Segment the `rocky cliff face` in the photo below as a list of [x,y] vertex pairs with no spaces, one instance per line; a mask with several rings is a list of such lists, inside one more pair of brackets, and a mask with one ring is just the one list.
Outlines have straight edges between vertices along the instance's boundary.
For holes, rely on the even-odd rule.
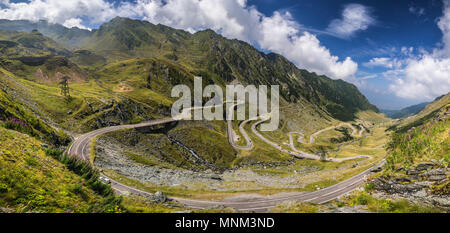
[[415,203],[422,203],[450,210],[450,180],[450,169],[447,167],[443,167],[435,163],[421,163],[411,169],[399,168],[398,174],[390,176],[381,176],[371,181],[374,185],[375,191],[376,189],[379,193],[374,194],[380,197],[396,199],[401,198],[406,198]]
[[450,112],[450,104],[447,104],[431,114],[412,123],[409,129],[404,128],[394,133],[391,145],[391,154],[387,159],[387,164],[381,176],[377,177],[370,181],[377,192],[375,195],[385,198],[397,199],[398,198],[406,198],[412,202],[426,204],[438,207],[446,210],[450,210],[450,172],[448,166],[448,159],[449,133],[448,128]]

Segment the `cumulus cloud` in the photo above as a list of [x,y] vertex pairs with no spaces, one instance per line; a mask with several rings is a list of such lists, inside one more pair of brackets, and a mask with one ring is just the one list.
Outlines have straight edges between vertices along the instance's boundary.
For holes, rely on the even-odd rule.
[[[159,23],[180,29],[186,30],[192,33],[203,29],[210,28],[229,38],[236,38],[257,45],[262,49],[279,53],[292,61],[299,67],[321,74],[327,75],[332,78],[351,79],[359,67],[350,57],[343,59],[332,55],[328,48],[322,45],[315,35],[301,30],[300,25],[294,21],[289,13],[274,12],[272,16],[267,16],[258,11],[254,6],[248,6],[246,0],[207,0],[137,0],[133,2],[125,2],[114,5],[104,0],[73,0],[69,1],[51,0],[32,0],[26,3],[8,3],[6,8],[0,9],[0,18],[37,20],[44,19],[52,23],[61,23],[69,27],[74,26],[83,28],[83,21],[89,25],[104,22],[114,17],[119,16],[142,19],[155,23]],[[344,10],[343,19],[334,23],[337,34],[348,35],[359,30],[365,30],[371,23],[371,18],[367,17],[368,10],[360,5],[351,4]]]
[[364,66],[372,68],[373,67],[382,67],[391,69],[394,68],[400,68],[401,64],[402,66],[402,61],[399,60],[395,58],[383,57],[379,57],[381,58],[372,58],[369,62],[365,63],[364,62]]
[[91,22],[96,23],[103,22],[111,17],[111,16],[115,11],[112,4],[103,0],[74,0],[70,1],[50,0],[33,0],[29,2],[7,3],[5,8],[0,9],[0,18],[13,20],[20,19],[26,19],[34,21],[43,19],[53,23],[63,23],[67,20],[74,18],[84,17],[88,18]]
[[438,23],[438,27],[439,27],[443,34],[443,37],[442,42],[444,45],[443,49],[435,51],[437,55],[446,57],[450,57],[450,0],[444,0],[444,12],[443,16],[439,19]]
[[450,0],[444,0],[443,16],[438,20],[438,25],[443,34],[442,47],[434,49],[433,53],[428,53],[423,50],[419,56],[405,59],[405,64],[402,68],[386,72],[385,76],[393,80],[393,84],[390,85],[390,90],[394,92],[397,96],[410,99],[429,100],[437,96],[448,93],[450,90]]
[[401,73],[405,77],[394,79],[394,84],[391,85],[391,89],[394,90],[397,96],[410,99],[432,99],[440,95],[448,93],[450,90],[450,59],[439,59],[435,58],[430,55],[425,55],[419,60],[410,60],[408,64]]
[[295,22],[291,21],[289,13],[282,14],[277,12],[271,17],[266,17],[262,19],[260,31],[263,33],[258,42],[261,47],[281,54],[294,61],[299,66],[304,67],[311,71],[321,74],[326,74],[331,77],[345,79],[355,74],[358,68],[358,65],[348,57],[343,61],[339,61],[339,57],[332,56],[330,52],[326,47],[322,46],[316,36],[307,32],[300,33]]
[[359,31],[367,30],[369,26],[373,25],[375,22],[374,18],[370,15],[370,9],[363,5],[359,4],[348,4],[344,9],[342,13],[342,18],[333,20],[328,27],[327,31],[335,34],[341,37],[349,37],[353,35]]
[[62,25],[68,28],[71,28],[76,27],[82,29],[91,30],[90,28],[86,27],[83,25],[82,24],[82,19],[78,18],[73,18],[66,20]]

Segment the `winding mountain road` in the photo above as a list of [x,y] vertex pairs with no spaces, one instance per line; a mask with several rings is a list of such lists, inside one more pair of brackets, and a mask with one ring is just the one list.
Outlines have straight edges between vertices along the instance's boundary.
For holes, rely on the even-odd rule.
[[249,136],[246,132],[244,128],[246,124],[254,119],[245,120],[239,124],[239,130],[242,135],[246,141],[247,145],[243,146],[238,145],[237,142],[236,137],[236,133],[234,132],[231,119],[234,119],[229,115],[234,114],[234,113],[233,109],[240,104],[235,104],[231,106],[230,107],[228,113],[229,114],[227,118],[227,134],[230,145],[236,149],[243,150],[251,150],[254,146],[252,141]]
[[[380,163],[365,171],[342,182],[326,188],[313,192],[300,193],[276,197],[257,198],[250,201],[212,201],[196,200],[174,197],[171,198],[191,208],[202,209],[218,206],[223,206],[230,207],[238,211],[245,211],[264,212],[270,210],[278,204],[284,201],[295,201],[310,202],[320,204],[326,203],[352,191],[364,183],[365,177],[383,164]],[[99,129],[85,134],[78,137],[70,147],[67,152],[69,155],[76,156],[83,160],[90,161],[90,150],[91,144],[94,138],[107,133],[126,129],[139,128],[175,122],[181,120],[181,118],[165,118],[137,124],[113,126]],[[263,116],[261,120],[252,125],[252,132],[268,144],[284,152],[300,158],[315,159],[321,159],[314,155],[305,153],[298,150],[291,151],[284,149],[279,145],[269,140],[263,136],[257,131],[256,126],[270,119]],[[246,149],[251,149],[253,144],[250,138],[244,129],[245,124],[252,120],[256,120],[255,118],[241,123],[239,127],[241,133],[247,141],[247,146],[241,146],[235,145],[232,129],[231,121],[228,121],[228,135],[230,143],[235,147]],[[119,193],[129,193],[141,195],[152,195],[150,193],[128,186],[102,175],[104,177],[110,179],[113,189]],[[370,156],[358,156],[349,158],[341,159],[329,158],[328,161],[340,162],[345,160],[359,158],[366,158]],[[290,133],[291,146],[293,145],[292,136]]]
[[322,158],[321,156],[314,154],[307,153],[303,151],[299,150],[295,147],[293,138],[293,134],[300,134],[298,141],[303,144],[312,144],[315,142],[315,138],[317,135],[326,131],[334,129],[342,126],[345,125],[351,128],[352,128],[352,135],[361,137],[365,129],[364,127],[361,127],[361,129],[357,135],[358,130],[348,123],[342,123],[338,125],[324,129],[323,129],[314,133],[310,136],[310,141],[311,142],[307,143],[302,140],[304,136],[303,133],[299,132],[292,132],[288,133],[289,139],[289,145],[292,150],[298,154],[293,156],[302,157],[313,159],[334,162],[342,162],[350,160],[366,158],[371,158],[371,156],[369,155],[361,155],[343,158]]
[[[288,133],[289,139],[290,140],[289,144],[292,150],[292,151],[285,149],[280,145],[268,139],[261,134],[256,128],[260,124],[270,119],[268,116],[262,116],[260,121],[253,124],[251,128],[253,133],[262,140],[269,145],[284,153],[287,153],[295,157],[302,159],[308,159],[325,161],[334,162],[340,162],[357,159],[368,158],[372,158],[368,155],[360,155],[351,157],[343,158],[325,158],[319,155],[315,154],[308,153],[297,149],[294,145],[293,138],[292,134],[297,132],[292,132]],[[326,131],[340,126],[331,127],[317,132],[311,135],[311,143],[315,142],[314,141],[314,137],[319,134]],[[353,130],[353,134],[356,134],[357,130],[353,126],[349,124]],[[340,125],[348,124],[349,123],[344,123]],[[245,131],[240,127],[241,130]],[[240,148],[234,147],[238,149]]]

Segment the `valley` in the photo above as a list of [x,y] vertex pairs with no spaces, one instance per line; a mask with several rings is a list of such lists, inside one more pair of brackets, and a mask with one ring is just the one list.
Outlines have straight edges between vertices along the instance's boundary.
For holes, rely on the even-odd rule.
[[[432,192],[431,199],[423,202],[416,198],[404,205],[432,206],[439,211],[448,211],[449,114],[450,94],[438,98],[416,114],[400,119],[391,119],[384,115],[361,94],[355,85],[299,69],[281,55],[261,52],[245,42],[227,39],[211,30],[192,33],[149,22],[117,17],[92,31],[54,26],[4,20],[0,21],[0,135],[5,138],[0,149],[2,168],[0,175],[0,206],[15,212],[128,212],[202,212],[236,212],[301,211],[288,209],[300,203],[328,212],[353,207],[359,196],[376,198],[357,205],[367,205],[374,211],[380,211],[373,206],[380,203],[377,198],[391,197],[384,184],[402,178],[405,182],[429,182],[422,192]],[[203,77],[203,86],[214,84],[223,88],[227,85],[280,85],[280,120],[278,130],[261,132],[260,125],[272,119],[269,114],[246,120],[184,120],[171,118],[171,106],[177,100],[171,96],[172,88],[181,83],[193,89],[196,76]],[[430,169],[439,171],[436,180],[428,181],[430,174],[406,179],[408,171],[422,163],[432,163]],[[28,184],[38,180],[49,181],[41,191],[35,188],[22,192],[14,176],[20,169],[28,171],[20,177]],[[46,191],[52,198],[66,200],[56,204],[38,202]],[[69,95],[61,92],[60,79],[69,76]],[[407,147],[405,135],[420,139],[420,146]],[[402,192],[395,197],[401,200],[410,199],[406,192]],[[98,192],[98,187],[114,190],[115,194]],[[56,175],[47,169],[46,160],[54,166]],[[79,208],[73,208],[66,203],[79,201]],[[31,174],[36,170],[44,173],[38,179]],[[72,40],[65,37],[69,32],[75,35]],[[439,198],[439,206],[431,204]],[[203,104],[211,99],[202,98]],[[65,183],[55,186],[52,182]]]

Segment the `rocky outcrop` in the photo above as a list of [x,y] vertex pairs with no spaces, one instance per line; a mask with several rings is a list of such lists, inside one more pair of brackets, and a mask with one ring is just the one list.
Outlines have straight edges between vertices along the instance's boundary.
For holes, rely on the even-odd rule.
[[398,173],[394,175],[385,175],[372,180],[371,181],[374,185],[375,189],[387,195],[393,195],[400,198],[406,198],[414,202],[431,205],[448,210],[450,210],[450,181],[449,183],[450,173],[449,168],[437,165],[433,163],[420,163],[415,168],[409,169],[401,168],[396,170]]
[[153,194],[144,194],[142,195],[148,198],[153,202],[158,203],[165,203],[170,200],[169,199],[165,194],[160,191],[158,191]]
[[323,211],[326,213],[370,213],[372,212],[368,211],[366,206],[361,205],[358,205],[354,206],[346,206],[338,208],[336,208],[331,210]]
[[15,213],[17,212],[13,209],[9,208],[0,207],[0,213]]

